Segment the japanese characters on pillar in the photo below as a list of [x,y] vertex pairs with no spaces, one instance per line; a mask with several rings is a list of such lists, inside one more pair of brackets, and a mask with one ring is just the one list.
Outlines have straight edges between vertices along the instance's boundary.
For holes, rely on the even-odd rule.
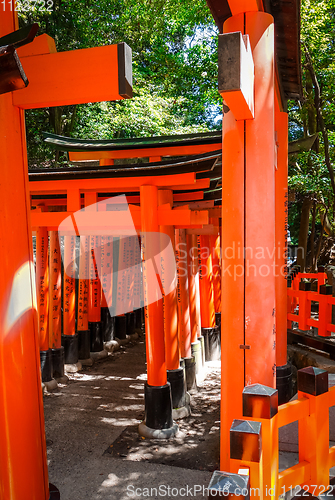
[[134,281],[133,283],[134,278],[133,273],[133,244],[132,237],[126,237],[126,302],[127,312],[133,311],[133,289]]
[[134,310],[142,307],[142,297],[143,293],[142,286],[142,281],[141,258],[141,237],[134,237],[134,264],[135,268],[134,273]]
[[104,302],[104,307],[112,308],[112,289],[113,285],[112,281],[113,265],[113,236],[103,236],[101,239],[101,273],[102,290],[104,298],[102,301],[102,305]]
[[61,346],[61,286],[62,282],[61,271],[61,253],[59,241],[58,231],[50,231],[50,250],[49,265],[50,275],[49,282],[50,280],[49,293],[50,300],[49,317],[50,322],[49,331],[49,347],[53,349],[59,349]]
[[75,335],[75,259],[76,255],[75,240],[75,236],[65,235],[64,238],[64,268],[63,291],[63,335]]
[[118,249],[119,247],[118,258],[118,262],[117,285],[117,315],[124,314],[125,310],[126,285],[126,263],[127,259],[126,254],[126,247],[127,239],[124,235],[124,237],[119,238],[119,242]]
[[187,358],[191,356],[191,332],[190,315],[189,294],[188,271],[187,246],[186,241],[186,229],[175,229],[176,239],[176,258],[177,266],[178,288],[177,294],[178,312],[178,326],[179,334],[178,332],[181,355],[182,358]]
[[220,238],[220,235],[210,235],[210,241],[212,253],[213,280],[214,300],[214,304],[216,314],[217,313],[221,312],[221,266],[220,259],[221,255]]
[[77,319],[77,331],[88,331],[88,313],[89,291],[89,269],[90,253],[89,236],[80,236],[80,255],[79,264],[78,287],[78,296]]
[[215,324],[214,295],[212,272],[212,258],[210,250],[209,235],[202,235],[198,237],[199,270],[200,288],[201,321],[202,328],[213,328]]
[[36,232],[36,279],[37,289],[38,311],[38,323],[40,342],[40,347],[41,351],[47,351],[49,348],[49,278],[48,251],[48,232],[46,228],[39,228]]
[[98,271],[101,267],[100,262],[100,236],[98,235],[90,236],[90,267],[89,294],[89,300],[88,321],[93,323],[100,322],[101,318],[101,286]]

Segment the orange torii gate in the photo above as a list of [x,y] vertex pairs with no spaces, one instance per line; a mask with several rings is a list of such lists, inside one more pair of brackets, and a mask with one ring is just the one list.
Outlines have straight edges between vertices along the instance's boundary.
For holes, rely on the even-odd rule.
[[[81,140],[45,133],[45,142],[58,150],[67,152],[71,161],[75,161],[78,166],[82,165],[93,174],[105,171],[91,164],[99,161],[99,165],[105,167],[114,165],[114,160],[119,160],[123,158],[147,157],[153,165],[164,158],[182,154],[186,155],[190,160],[197,157],[188,155],[198,153],[199,157],[221,148],[221,132],[207,132],[194,134],[183,134],[176,136],[164,136],[145,138],[101,140]],[[164,304],[164,326],[166,345],[175,345],[174,339],[178,335],[182,358],[185,357],[187,381],[189,389],[195,385],[195,376],[194,369],[200,372],[205,360],[210,360],[215,356],[219,356],[218,345],[218,330],[215,326],[215,320],[214,315],[212,328],[208,328],[206,321],[201,325],[200,321],[200,293],[204,304],[210,303],[214,309],[214,296],[209,296],[207,288],[199,287],[198,261],[196,265],[195,282],[192,275],[178,280],[178,324],[174,321],[175,299],[170,295],[163,298]],[[178,194],[171,191],[171,199],[168,190],[159,189],[159,195],[160,205],[166,200],[170,205],[181,206],[191,200],[199,200],[204,197],[213,200],[205,202],[203,208],[213,207],[216,200],[220,201],[221,189],[207,189],[204,193],[195,191],[187,193]],[[168,376],[172,385],[177,384],[176,379],[181,376],[176,348],[174,354],[170,352],[171,346],[166,353],[169,367]],[[198,173],[198,178],[211,178],[211,187],[216,188],[216,184],[221,181],[221,166],[219,161],[212,171]],[[117,322],[116,331],[125,331],[126,318],[122,315],[116,317]],[[175,238],[172,225],[160,228],[164,233],[168,235],[173,243]],[[192,356],[185,348],[184,332],[191,345]],[[192,287],[193,292],[191,302],[188,297],[188,278]],[[197,229],[193,228],[193,246],[197,252],[196,235]],[[130,197],[132,203],[139,203],[139,197],[134,195]],[[217,239],[219,229],[214,229],[210,233]],[[193,267],[188,259],[184,264],[189,270]],[[221,213],[218,207],[215,214],[216,218],[221,217]],[[213,245],[205,251],[214,253]],[[212,280],[210,276],[205,276],[202,281]],[[216,308],[215,315],[218,319],[220,314]],[[192,326],[192,343],[189,333]],[[123,168],[122,165],[116,165],[115,169]],[[140,165],[134,164],[132,168],[136,169]],[[99,199],[103,200],[102,193],[99,193]],[[181,227],[175,231],[186,231]],[[216,294],[220,284],[216,283]],[[196,331],[196,320],[200,330]],[[193,357],[198,358],[195,365]],[[190,317],[190,308],[194,313]],[[196,314],[196,305],[199,306]],[[193,251],[191,246],[188,251]],[[61,204],[65,202],[58,200]],[[52,204],[52,200],[47,201]]]
[[[104,193],[140,192],[140,200],[132,195],[132,199],[140,202],[140,206],[130,205],[129,210],[135,229],[142,232],[144,263],[144,292],[149,284],[146,275],[147,252],[151,252],[150,245],[146,244],[147,235],[158,231],[160,227],[172,226],[179,227],[201,227],[209,222],[207,211],[189,210],[187,206],[174,208],[161,197],[159,203],[158,198],[160,192],[170,192],[173,197],[173,191],[196,189],[194,198],[198,197],[198,190],[209,187],[210,180],[206,178],[197,179],[197,173],[191,170],[200,170],[203,177],[207,170],[212,169],[220,152],[216,152],[182,161],[178,160],[167,162],[151,163],[146,166],[140,165],[98,169],[91,171],[89,180],[85,169],[39,170],[31,171],[29,187],[31,195],[39,198],[39,203],[46,201],[51,204],[55,201],[46,197],[58,195],[65,196],[66,211],[51,212],[31,210],[32,229],[43,227],[51,231],[66,221],[76,217],[76,226],[82,235],[80,218],[81,194],[85,197],[89,194],[94,207],[99,193],[105,202]],[[177,428],[172,419],[170,386],[167,382],[167,373],[165,360],[166,352],[170,353],[174,345],[173,341],[169,344],[169,337],[164,340],[162,297],[159,301],[146,301],[146,325],[148,376],[148,382],[145,387],[145,401],[146,415],[145,422],[140,427],[140,431],[144,436],[165,437],[176,432]],[[99,211],[94,220],[96,226],[101,219],[104,230],[108,230],[108,226],[119,227],[121,232],[127,224],[120,211],[117,218],[110,219],[111,212]],[[169,174],[171,171],[182,172],[186,173]],[[178,353],[178,368],[179,372],[179,357]],[[189,196],[185,193],[186,201]],[[83,234],[90,234],[88,230]],[[149,288],[153,288],[151,281]],[[183,196],[179,196],[180,202]],[[113,198],[106,202],[112,202]]]
[[[49,488],[39,363],[36,306],[34,285],[33,258],[29,212],[27,158],[25,138],[24,109],[28,109],[103,100],[113,100],[131,96],[131,50],[124,44],[60,53],[56,53],[54,42],[46,35],[39,37],[33,42],[16,50],[14,45],[27,35],[19,32],[7,37],[19,28],[16,13],[8,8],[0,11],[0,45],[10,46],[2,51],[2,56],[15,62],[7,69],[13,69],[14,79],[1,87],[0,104],[0,138],[2,226],[1,235],[1,259],[4,264],[1,276],[1,300],[0,369],[1,373],[0,402],[0,431],[1,493],[4,498],[22,500],[28,496],[37,500],[46,500],[60,498],[56,488]],[[5,80],[9,75],[5,72],[2,76]]]
[[[222,201],[222,329],[230,335],[222,335],[221,434],[221,470],[228,473],[214,473],[209,489],[209,498],[214,497],[218,489],[224,489],[227,494],[240,495],[243,488],[249,495],[249,487],[261,487],[255,495],[260,498],[276,498],[279,492],[270,487],[276,484],[278,447],[278,432],[271,433],[271,423],[264,420],[273,416],[276,402],[285,403],[289,397],[290,373],[286,352],[286,246],[287,146],[288,138],[287,99],[301,96],[301,86],[299,40],[299,2],[294,0],[290,2],[261,0],[207,0],[221,33],[219,37],[219,91],[223,98]],[[251,441],[259,443],[262,431],[264,440],[264,455],[256,453]],[[261,418],[261,422],[247,421],[240,420],[244,416]],[[264,462],[264,477],[255,473],[262,468]],[[245,470],[236,474],[245,465]]]

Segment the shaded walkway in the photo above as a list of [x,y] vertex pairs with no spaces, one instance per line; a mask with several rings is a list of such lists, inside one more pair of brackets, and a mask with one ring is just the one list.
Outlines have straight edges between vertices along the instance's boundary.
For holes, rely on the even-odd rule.
[[[201,384],[199,392],[192,396],[192,416],[186,421],[179,421],[180,431],[176,438],[167,442],[144,440],[136,434],[136,426],[144,416],[145,347],[143,338],[136,344],[129,344],[119,352],[73,376],[68,385],[61,388],[56,392],[45,396],[44,400],[50,481],[60,489],[62,500],[96,500],[105,499],[148,498],[148,495],[134,496],[132,487],[143,488],[150,487],[157,488],[161,485],[161,493],[168,492],[167,488],[197,487],[207,487],[212,471],[218,467],[219,449],[219,422],[220,378],[219,363],[213,363],[206,380]],[[182,498],[171,490],[164,498]],[[159,492],[152,491],[151,498],[160,498]],[[201,492],[192,498],[205,498]]]

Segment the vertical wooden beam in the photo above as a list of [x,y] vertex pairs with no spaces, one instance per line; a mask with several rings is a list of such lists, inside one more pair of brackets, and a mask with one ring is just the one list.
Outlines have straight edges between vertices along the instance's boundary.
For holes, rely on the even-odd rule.
[[196,249],[196,254],[193,245],[193,235],[187,235],[188,272],[189,290],[190,317],[191,331],[191,343],[197,342],[198,338],[201,334],[201,330],[200,326],[197,321],[197,300],[196,277],[198,272],[197,251],[197,246]]
[[201,314],[201,324],[202,328],[213,328],[215,324],[214,295],[212,275],[212,258],[210,248],[210,241],[208,235],[201,235],[198,240],[200,245],[198,248],[199,254],[199,261],[201,262],[200,271],[200,292]]
[[[230,464],[230,430],[233,420],[242,417],[242,399],[241,395],[244,387],[244,350],[240,348],[245,344],[244,339],[244,277],[245,211],[245,184],[244,139],[245,121],[236,121],[228,107],[223,102],[223,135],[222,158],[222,177],[224,181],[222,185],[222,288],[221,331],[221,431],[220,470],[229,470]],[[238,15],[227,20],[223,28],[224,32],[244,31],[244,15]]]
[[[156,302],[151,302],[150,298],[152,294],[149,289],[154,286],[158,286],[161,281],[161,277],[155,261],[155,256],[159,253],[153,233],[158,233],[159,229],[158,220],[158,191],[156,186],[145,186],[140,186],[141,208],[142,242],[143,246],[143,272],[145,307],[146,341],[147,357],[147,364],[148,384],[152,386],[164,386],[167,382],[163,318],[163,298],[157,298]],[[156,281],[152,280],[155,275]]]
[[175,229],[175,237],[177,265],[178,287],[177,303],[178,305],[178,330],[181,358],[189,358],[191,355],[191,333],[190,312],[189,295],[188,272],[187,246],[186,239],[186,229]]
[[[179,368],[180,352],[178,334],[178,322],[177,299],[177,289],[176,287],[167,295],[163,295],[164,330],[165,342],[165,346],[166,366],[167,370],[175,370]],[[163,205],[169,202],[171,207],[173,206],[173,194],[172,190],[158,190],[158,204]],[[175,245],[175,241],[174,226],[161,225],[159,228],[160,232],[170,238],[171,244],[174,249]],[[161,265],[162,281],[164,285],[165,275],[168,271],[169,262],[165,262],[163,261]]]
[[38,317],[38,325],[40,344],[40,351],[48,351],[49,347],[49,275],[48,242],[48,232],[46,227],[37,228],[36,235],[36,275],[37,295]]
[[75,236],[66,235],[64,238],[64,267],[63,290],[63,332],[64,336],[74,336],[76,332],[75,321]]
[[[0,258],[2,265],[0,276],[0,459],[1,466],[0,471],[1,497],[8,499],[22,500],[28,497],[38,500],[49,500],[49,492],[40,368],[36,305],[35,279],[33,265],[33,253],[29,213],[30,209],[24,114],[14,107],[12,93],[0,95],[0,158],[1,168],[0,199],[1,216],[0,221]],[[0,37],[19,28],[15,13],[7,9],[1,12]],[[16,424],[20,415],[20,425]]]
[[[255,119],[245,121],[246,193],[246,241],[245,298],[245,343],[251,347],[245,351],[245,384],[260,383],[269,387],[275,387],[276,365],[275,336],[275,279],[274,274],[275,208],[274,161],[275,140],[274,119],[274,25],[272,16],[262,12],[246,12],[245,17],[246,32],[249,36],[255,67]],[[266,217],[259,216],[266,213]]]
[[221,313],[221,276],[220,255],[221,251],[220,244],[220,234],[215,235],[210,235],[210,243],[212,252],[213,276],[214,303],[215,313]]
[[62,282],[61,275],[61,252],[59,242],[58,231],[50,231],[50,259],[49,263],[50,275],[50,281],[49,279],[50,286],[49,290],[50,296],[49,321],[50,321],[49,336],[49,345],[51,349],[57,349],[61,348],[61,286]]
[[77,331],[88,331],[88,314],[89,292],[89,260],[90,262],[89,253],[89,236],[80,236],[80,253],[79,264],[78,287],[78,297],[77,320]]
[[276,279],[275,283],[276,289],[276,362],[277,366],[281,366],[286,365],[287,361],[287,283],[286,279],[287,267],[287,224],[288,194],[288,113],[280,112],[277,104],[275,113],[277,140],[277,167],[275,173],[275,194],[276,198],[275,227],[275,236],[276,252],[275,256],[276,262]]

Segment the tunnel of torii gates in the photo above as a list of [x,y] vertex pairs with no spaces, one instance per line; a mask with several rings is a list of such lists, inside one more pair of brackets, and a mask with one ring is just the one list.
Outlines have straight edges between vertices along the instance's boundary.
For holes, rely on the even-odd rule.
[[[14,500],[59,498],[59,491],[48,482],[40,365],[47,371],[51,352],[57,362],[62,355],[72,363],[82,348],[84,355],[101,348],[104,337],[110,335],[112,321],[105,312],[108,304],[115,308],[122,299],[127,305],[114,321],[131,329],[140,320],[137,311],[144,303],[138,288],[129,294],[129,266],[142,258],[147,358],[147,382],[145,388],[146,419],[138,431],[150,436],[167,437],[177,432],[172,415],[171,391],[187,373],[189,388],[197,365],[201,367],[203,350],[209,358],[221,341],[214,315],[219,312],[220,290],[218,282],[220,263],[220,245],[222,249],[221,330],[222,389],[221,410],[221,470],[231,470],[229,432],[234,419],[242,418],[242,389],[247,385],[257,383],[276,388],[276,373],[282,401],[288,400],[290,375],[286,355],[286,274],[273,272],[274,267],[285,268],[287,187],[287,98],[298,98],[301,92],[299,61],[299,1],[270,3],[253,0],[207,0],[222,34],[219,38],[219,90],[223,98],[223,139],[184,137],[178,145],[170,138],[156,138],[149,144],[122,145],[83,152],[76,146],[70,154],[70,160],[99,159],[100,165],[28,173],[24,117],[24,109],[131,98],[131,50],[124,44],[58,53],[52,40],[46,34],[35,38],[36,25],[19,31],[15,12],[7,10],[0,13],[0,65],[1,248],[2,270],[1,276],[0,393],[0,497]],[[169,267],[155,265],[157,253],[168,256],[177,249],[178,287],[164,295],[164,279]],[[75,321],[76,289],[74,279],[76,252],[75,235],[80,237],[78,300],[84,304]],[[60,254],[59,227],[64,229],[64,272],[62,277],[59,258],[47,261],[47,237],[50,232],[50,256]],[[113,159],[149,157],[149,164],[113,165]],[[61,307],[61,286],[63,286],[63,350],[60,341],[60,316],[52,314],[54,306]],[[116,297],[110,298],[111,280],[107,267],[119,270]],[[186,248],[194,248],[187,274],[180,272],[188,264],[178,247],[186,242]],[[36,231],[37,305],[33,261],[32,230]],[[170,242],[163,250],[160,243],[167,234]],[[179,396],[186,407],[185,385]],[[222,192],[219,169],[222,145]],[[122,203],[110,199],[125,194]],[[47,279],[52,284],[48,300]],[[149,238],[159,232],[162,240]],[[102,305],[105,328],[101,324]],[[114,239],[113,252],[107,252]],[[141,243],[141,258],[136,250]],[[110,223],[114,233],[107,234]],[[262,257],[255,251],[262,248]]]

